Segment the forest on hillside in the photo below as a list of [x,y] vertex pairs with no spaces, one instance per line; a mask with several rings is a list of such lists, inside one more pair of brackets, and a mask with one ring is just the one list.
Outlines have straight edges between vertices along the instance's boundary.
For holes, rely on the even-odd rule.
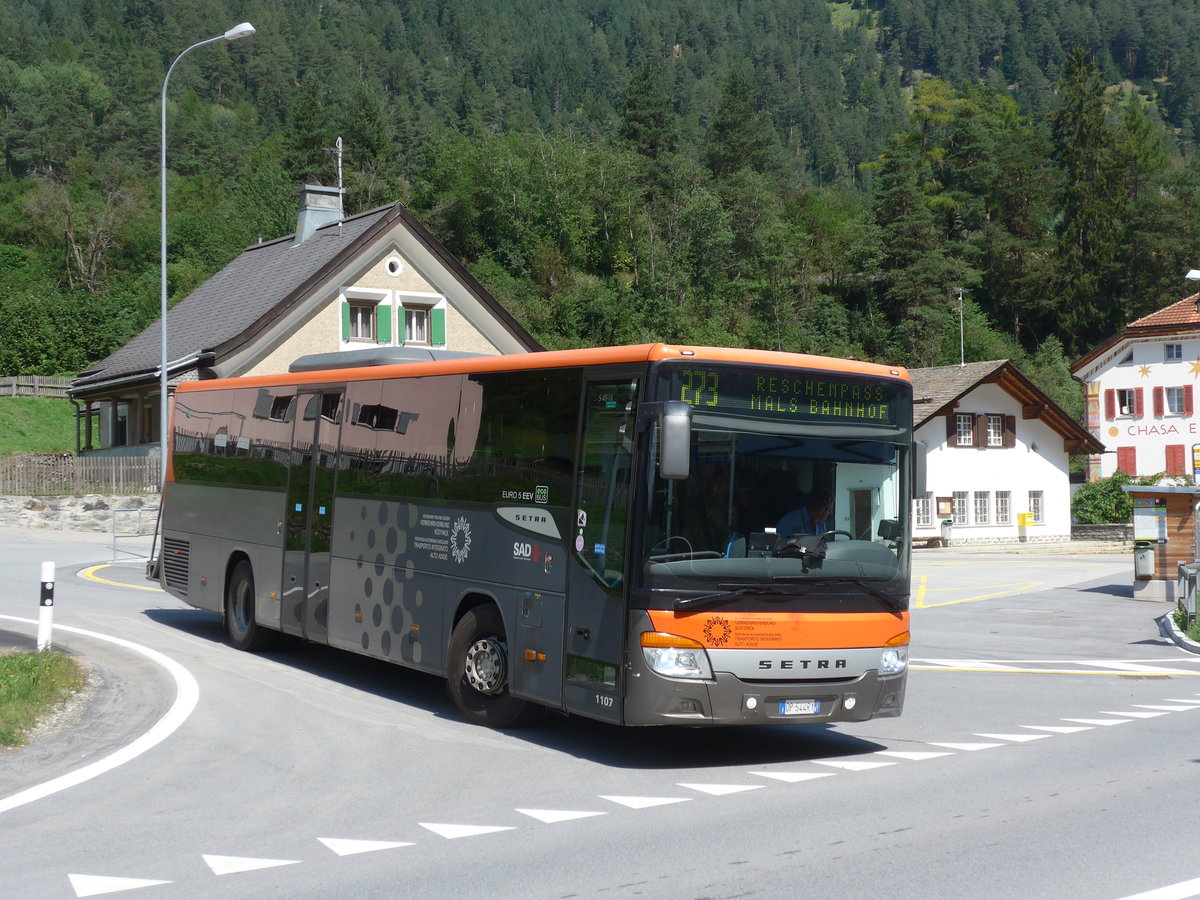
[[195,50],[173,72],[168,99],[170,296],[180,300],[251,243],[293,232],[301,183],[336,184],[334,141],[342,138],[348,213],[403,200],[545,345],[558,347],[660,340],[776,348],[924,366],[958,362],[960,309],[967,360],[1013,357],[1056,401],[1080,410],[1067,362],[1131,321],[1187,294],[1183,273],[1200,264],[1200,0],[698,0],[678,5],[629,0],[299,0],[282,4],[256,0],[0,0],[0,373],[72,374],[106,355],[158,316],[159,102],[165,70],[183,49],[249,19],[256,35]]

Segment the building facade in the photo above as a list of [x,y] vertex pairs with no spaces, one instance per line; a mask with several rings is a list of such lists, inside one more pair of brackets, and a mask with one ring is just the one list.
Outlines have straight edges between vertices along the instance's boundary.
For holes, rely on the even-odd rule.
[[1200,420],[1195,415],[1196,382],[1200,375],[1200,293],[1135,321],[1073,364],[1071,373],[1084,384],[1087,403],[1087,423],[1094,436],[1104,445],[1103,451],[1088,456],[1088,478],[1111,477],[1117,470],[1136,477],[1163,475],[1195,477],[1200,474]]
[[1006,360],[909,370],[914,384],[914,441],[925,456],[926,492],[914,500],[914,538],[917,542],[937,540],[948,530],[953,545],[1018,542],[1057,542],[1071,539],[1069,471],[1071,454],[1098,452],[1102,448],[1095,439]]

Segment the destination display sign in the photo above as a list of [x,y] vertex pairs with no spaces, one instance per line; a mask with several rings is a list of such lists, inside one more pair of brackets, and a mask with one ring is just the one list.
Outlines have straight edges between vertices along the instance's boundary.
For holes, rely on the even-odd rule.
[[697,410],[791,420],[896,425],[901,409],[908,411],[907,392],[904,383],[842,374],[791,369],[741,368],[711,364],[689,365],[664,367],[665,385],[660,385],[663,399],[681,400]]

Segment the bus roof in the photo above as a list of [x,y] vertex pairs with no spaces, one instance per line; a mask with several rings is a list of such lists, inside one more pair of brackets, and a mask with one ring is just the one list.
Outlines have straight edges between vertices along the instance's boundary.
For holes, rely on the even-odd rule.
[[819,370],[911,381],[907,368],[861,361],[787,352],[652,343],[648,344],[484,356],[425,362],[417,361],[388,365],[333,368],[290,373],[183,382],[178,387],[178,391],[215,390],[239,387],[270,387],[413,377],[427,375],[514,371],[652,362],[672,359],[723,362]]

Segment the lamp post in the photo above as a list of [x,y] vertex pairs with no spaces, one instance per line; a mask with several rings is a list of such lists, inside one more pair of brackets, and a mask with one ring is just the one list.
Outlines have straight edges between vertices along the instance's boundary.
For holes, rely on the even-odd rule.
[[964,328],[963,320],[964,318],[964,294],[968,292],[965,288],[957,287],[952,289],[956,292],[958,301],[958,314],[960,322],[960,368],[965,368],[965,351]]
[[160,490],[165,491],[169,434],[168,405],[168,343],[167,320],[168,305],[167,274],[167,115],[166,101],[169,79],[176,65],[191,51],[203,46],[221,41],[229,41],[253,35],[256,29],[248,22],[242,22],[221,35],[195,43],[187,48],[174,59],[164,77],[161,100],[160,207],[160,321],[161,343],[160,378]]

